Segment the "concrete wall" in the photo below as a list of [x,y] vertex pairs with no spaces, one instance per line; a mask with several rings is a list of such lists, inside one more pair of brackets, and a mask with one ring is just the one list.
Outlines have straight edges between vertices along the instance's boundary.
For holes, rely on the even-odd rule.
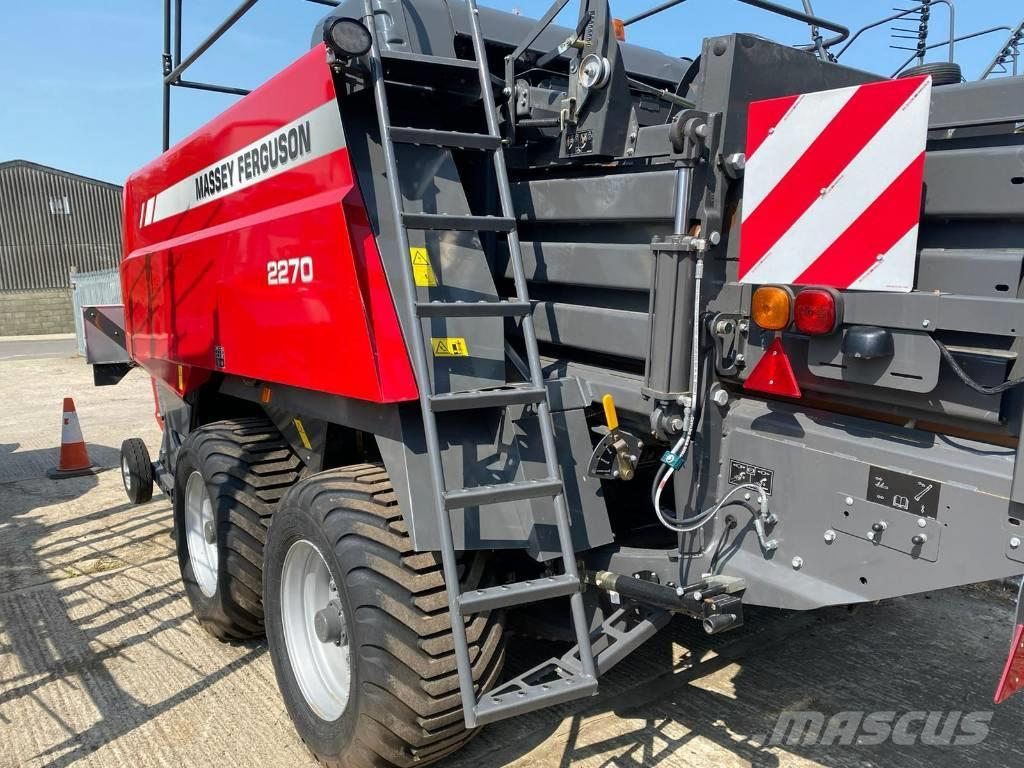
[[70,333],[75,331],[70,289],[49,289],[11,292],[0,292],[0,336]]

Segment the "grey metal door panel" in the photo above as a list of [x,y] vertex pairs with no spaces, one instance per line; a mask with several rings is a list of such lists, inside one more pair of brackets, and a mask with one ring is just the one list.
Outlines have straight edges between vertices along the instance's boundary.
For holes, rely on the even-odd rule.
[[664,170],[641,173],[575,178],[545,179],[517,182],[512,185],[513,198],[521,219],[529,221],[569,221],[574,223],[589,222],[671,219],[673,212],[673,194],[674,170]]
[[534,304],[533,315],[539,340],[598,352],[611,353],[642,360],[646,354],[648,341],[648,314],[598,307],[540,301]]
[[926,393],[933,391],[938,383],[940,360],[939,350],[926,332],[891,332],[895,351],[891,357],[875,359],[857,359],[843,353],[844,333],[837,333],[822,337],[811,337],[808,342],[808,370],[817,377],[872,385],[911,392]]
[[[521,244],[527,279],[536,283],[550,283],[645,292],[649,290],[652,258],[650,244],[612,243],[593,243],[528,241]],[[504,272],[506,279],[512,279],[511,263],[507,263]]]
[[[780,542],[776,551],[764,553],[750,524],[750,516],[737,504],[725,509],[739,524],[719,559],[720,572],[749,580],[744,602],[794,609],[866,601],[1014,575],[1024,571],[1019,554],[1015,560],[1007,543],[1020,532],[1021,507],[1008,499],[1014,463],[1014,450],[818,411],[803,410],[784,404],[740,400],[727,416],[718,490],[728,489],[733,460],[774,472],[770,506],[780,520],[768,533]],[[871,480],[878,468],[906,481],[922,480],[929,493],[937,493],[929,507],[918,507],[913,495],[886,504],[878,501]],[[690,564],[690,570],[705,568],[724,528],[708,528],[703,555]],[[912,537],[921,534],[927,537],[916,545]],[[871,529],[881,523],[881,534]]]
[[[453,486],[468,487],[544,477],[545,467],[536,436],[536,421],[524,406],[510,406],[505,417],[500,414],[441,414],[438,420],[444,470]],[[496,549],[524,549],[541,561],[559,556],[552,500],[543,498],[493,504],[451,511],[453,534],[457,550]],[[583,408],[573,408],[552,413],[559,463],[572,525],[573,545],[579,551],[611,543],[613,538],[600,481],[586,475],[587,463],[578,457],[589,456],[592,444]],[[411,491],[429,481],[429,470],[419,415],[409,409],[402,409],[400,436],[377,435],[377,443],[392,480],[417,551],[437,550],[441,546],[435,517],[426,500]]]
[[965,126],[1004,123],[1013,123],[1024,120],[1024,78],[1002,78],[973,82],[933,90],[929,126],[931,130],[947,129]]
[[1018,145],[989,148],[947,150],[928,153],[925,169],[925,216],[975,217],[1017,219],[1024,218],[1024,153]]

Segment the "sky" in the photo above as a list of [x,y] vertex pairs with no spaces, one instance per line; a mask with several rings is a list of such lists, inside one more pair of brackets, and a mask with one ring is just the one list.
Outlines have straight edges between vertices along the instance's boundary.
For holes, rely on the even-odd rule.
[[[1,0],[0,43],[0,160],[24,159],[117,183],[160,153],[161,134],[162,0]],[[262,0],[189,71],[187,77],[251,89],[309,49],[312,30],[325,8],[302,0]],[[807,27],[732,0],[689,0],[682,5],[628,28],[628,41],[682,56],[697,53],[704,37],[735,32],[754,32],[791,45],[807,41]],[[184,137],[230,105],[236,97],[173,88],[172,142]],[[1021,0],[957,0],[957,35],[1002,25],[1015,26],[1024,12]],[[911,53],[889,49],[892,42],[887,25],[864,34],[841,59],[844,64],[890,75]],[[238,5],[239,0],[184,0],[184,47],[186,54]],[[816,13],[854,29],[892,13],[894,0],[813,0]],[[1009,34],[1003,31],[958,44],[955,56],[969,79],[977,79]],[[480,4],[538,17],[547,9],[550,0],[480,0]],[[611,0],[613,14],[626,19],[656,4],[657,0]],[[948,39],[946,8],[938,5],[933,12],[931,41],[937,43]],[[945,60],[946,48],[933,50],[929,60]],[[780,0],[797,8],[800,0]],[[573,20],[577,2],[569,2]]]

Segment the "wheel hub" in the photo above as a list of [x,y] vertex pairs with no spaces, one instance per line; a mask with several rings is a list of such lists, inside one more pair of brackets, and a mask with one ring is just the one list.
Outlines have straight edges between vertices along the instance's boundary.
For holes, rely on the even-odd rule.
[[330,722],[339,719],[349,704],[351,681],[351,658],[346,617],[329,568],[320,550],[308,540],[298,540],[291,545],[285,556],[281,571],[280,592],[281,619],[289,666],[306,702],[314,713],[323,720]]
[[194,470],[188,479],[185,491],[185,527],[186,541],[189,558],[195,580],[204,596],[211,597],[215,594],[217,587],[219,559],[216,542],[216,532],[213,508],[207,490],[205,481],[200,472]]
[[345,624],[342,606],[340,600],[335,599],[328,602],[327,606],[316,613],[314,617],[314,629],[317,637],[321,643],[340,645],[347,643],[347,637],[345,629]]

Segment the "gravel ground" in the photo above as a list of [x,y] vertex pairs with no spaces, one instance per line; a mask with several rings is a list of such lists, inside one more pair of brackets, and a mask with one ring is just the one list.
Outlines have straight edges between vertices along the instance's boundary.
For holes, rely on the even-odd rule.
[[[121,439],[137,434],[155,455],[158,441],[148,378],[136,371],[117,387],[93,389],[88,368],[77,358],[0,361],[0,767],[27,766],[314,766],[292,729],[277,692],[269,656],[262,642],[222,645],[199,629],[179,588],[168,501],[160,495],[140,508],[127,505],[116,470],[76,479],[50,482],[42,473],[55,461],[62,397],[74,395],[91,456],[100,465],[114,468]],[[601,696],[488,727],[447,766],[825,766],[998,767],[1024,764],[1024,696],[994,710],[984,742],[974,746],[875,745],[813,746],[766,743],[782,711],[923,713],[909,732],[917,735],[926,712],[965,712],[992,712],[991,697],[1009,639],[1011,604],[998,588],[948,591],[886,602],[854,611],[833,609],[801,615],[750,609],[746,628],[709,640],[691,623],[680,619],[603,679]],[[518,667],[550,651],[543,643],[519,641],[509,663]]]

